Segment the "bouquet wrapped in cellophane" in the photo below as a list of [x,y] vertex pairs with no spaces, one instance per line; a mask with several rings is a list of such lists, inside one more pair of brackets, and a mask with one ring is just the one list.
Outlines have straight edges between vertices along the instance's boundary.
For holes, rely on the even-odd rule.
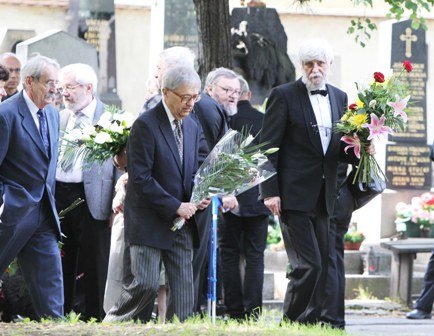
[[350,105],[347,111],[336,125],[336,131],[344,134],[341,140],[347,144],[345,151],[353,147],[355,155],[360,159],[354,178],[353,185],[357,182],[364,185],[371,183],[374,180],[378,180],[382,177],[386,179],[385,175],[379,166],[374,156],[369,154],[366,150],[371,140],[375,138],[384,138],[398,130],[403,130],[404,126],[407,121],[407,105],[410,98],[409,89],[399,79],[406,73],[411,72],[412,66],[409,61],[404,61],[400,72],[397,76],[393,74],[387,79],[380,71],[373,74],[374,81],[369,86],[363,86],[356,83],[358,91],[358,98],[356,102]]
[[[265,181],[276,173],[266,155],[276,152],[279,148],[271,148],[267,150],[263,150],[265,143],[254,145],[250,145],[255,138],[246,132],[240,132],[233,130],[229,130],[216,145],[205,160],[196,173],[194,180],[194,185],[191,198],[191,202],[196,204],[205,199],[215,196],[226,196],[231,195],[235,196]],[[172,230],[180,229],[184,225],[185,221],[181,218],[177,218],[174,223]]]
[[86,126],[74,129],[69,132],[65,132],[60,141],[60,152],[64,154],[60,156],[59,165],[65,171],[69,170],[77,160],[82,158],[83,168],[88,168],[95,162],[101,165],[107,160],[120,153],[124,147],[130,134],[130,130],[134,120],[134,116],[127,112],[119,110],[116,106],[111,105],[105,107],[105,111],[101,116],[96,126]]

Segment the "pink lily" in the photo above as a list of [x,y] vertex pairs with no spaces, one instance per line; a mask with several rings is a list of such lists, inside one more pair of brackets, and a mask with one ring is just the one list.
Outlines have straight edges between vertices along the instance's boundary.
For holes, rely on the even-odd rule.
[[369,128],[370,132],[370,134],[367,139],[367,140],[371,140],[372,139],[376,136],[379,138],[386,135],[387,133],[392,134],[393,134],[393,130],[389,127],[388,126],[384,126],[385,122],[385,116],[383,115],[379,118],[373,113],[371,113],[371,124],[366,124],[362,125],[362,127],[367,128]]
[[348,149],[353,148],[354,148],[354,153],[356,157],[360,159],[360,157],[361,143],[359,138],[355,132],[353,135],[353,136],[346,135],[341,137],[341,141],[342,141],[349,145],[344,148],[345,153],[347,153]]
[[405,97],[407,98],[402,99],[397,95],[395,95],[396,99],[396,101],[387,103],[387,105],[388,105],[394,109],[394,116],[396,116],[400,115],[405,123],[408,120],[406,112],[403,110],[405,109],[410,98],[410,96]]

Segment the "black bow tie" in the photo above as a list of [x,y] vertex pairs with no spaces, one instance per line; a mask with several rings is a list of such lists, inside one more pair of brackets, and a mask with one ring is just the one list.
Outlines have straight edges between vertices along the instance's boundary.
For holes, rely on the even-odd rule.
[[309,92],[313,95],[317,94],[321,94],[323,96],[327,96],[328,93],[327,90],[321,90],[317,89],[319,90],[314,90]]

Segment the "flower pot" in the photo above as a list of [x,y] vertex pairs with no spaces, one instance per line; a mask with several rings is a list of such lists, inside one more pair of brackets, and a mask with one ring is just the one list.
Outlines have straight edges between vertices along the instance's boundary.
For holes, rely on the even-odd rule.
[[344,242],[344,249],[347,250],[359,250],[362,242]]
[[422,228],[424,229],[420,229],[420,237],[425,238],[430,238],[431,236],[431,229],[429,228]]

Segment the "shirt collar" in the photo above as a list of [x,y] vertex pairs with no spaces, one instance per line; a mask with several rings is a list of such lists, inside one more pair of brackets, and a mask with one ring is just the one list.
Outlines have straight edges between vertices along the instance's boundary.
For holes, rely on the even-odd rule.
[[95,97],[89,104],[80,111],[82,114],[86,116],[90,123],[94,122],[93,121],[94,115],[96,108],[97,103]]
[[[175,118],[166,104],[163,98],[162,101],[164,108],[169,120],[171,126],[173,131],[175,126],[174,123]],[[181,119],[181,123],[182,125],[182,121]]]
[[26,104],[28,107],[32,115],[36,115],[39,110],[39,109],[31,99],[27,93],[26,90],[23,90],[23,96],[25,100]]

